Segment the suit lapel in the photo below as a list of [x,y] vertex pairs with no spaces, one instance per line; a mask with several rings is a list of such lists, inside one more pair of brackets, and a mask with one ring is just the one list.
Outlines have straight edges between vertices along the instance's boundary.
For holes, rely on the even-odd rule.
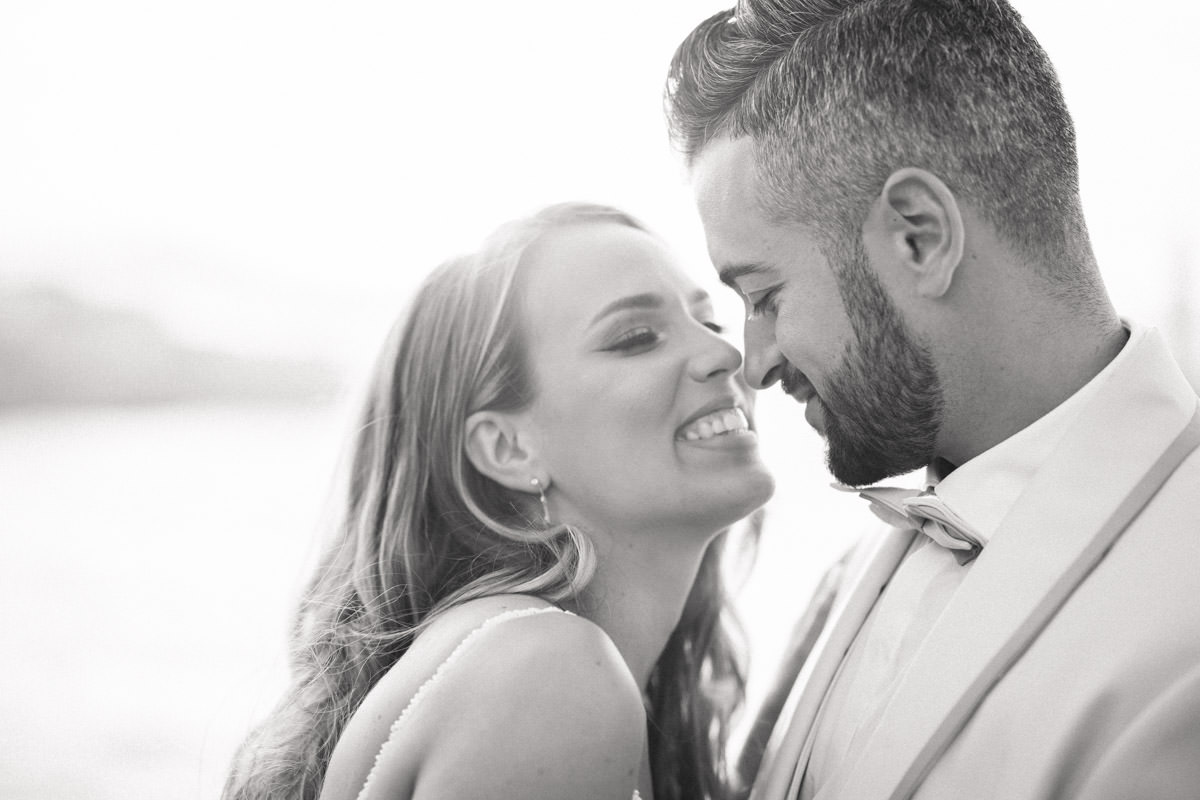
[[766,747],[759,772],[754,782],[751,800],[782,800],[795,794],[789,791],[795,775],[802,774],[810,732],[825,694],[844,656],[882,589],[887,583],[913,538],[913,531],[883,530],[863,542],[847,565],[847,583],[830,612],[829,620],[798,676]]
[[[909,665],[876,728],[856,758],[818,794],[818,798],[905,798],[910,796],[989,691],[1031,643],[1175,467],[1200,440],[1200,419],[1196,415],[1196,398],[1181,377],[1164,391],[1163,369],[1178,373],[1156,336],[1113,373],[1096,398],[1080,414],[978,559],[934,628]],[[1128,425],[1129,409],[1136,409],[1138,425]]]

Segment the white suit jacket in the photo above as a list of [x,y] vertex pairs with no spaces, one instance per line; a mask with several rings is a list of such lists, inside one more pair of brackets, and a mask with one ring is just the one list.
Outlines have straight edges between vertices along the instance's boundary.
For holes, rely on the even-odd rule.
[[[1125,346],[1134,348],[1091,397],[988,544],[906,669],[873,734],[818,789],[816,800],[989,800],[1107,800],[1200,798],[1200,448],[1198,401],[1157,332],[1150,330]],[[812,748],[811,733],[820,705],[849,646],[912,539],[912,533],[894,529],[863,541],[847,567],[848,580],[772,734],[751,796],[752,800],[793,800]]]

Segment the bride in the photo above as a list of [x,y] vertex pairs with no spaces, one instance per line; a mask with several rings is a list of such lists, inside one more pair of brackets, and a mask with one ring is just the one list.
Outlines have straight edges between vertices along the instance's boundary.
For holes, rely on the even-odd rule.
[[425,281],[380,358],[355,440],[342,519],[305,594],[294,629],[293,682],[281,703],[242,745],[224,792],[226,800],[520,798],[524,800],[689,800],[722,796],[726,779],[723,755],[730,714],[743,698],[740,662],[730,638],[719,560],[721,532],[765,503],[774,488],[747,421],[739,352],[721,337],[707,295],[684,276],[663,244],[629,216],[608,207],[564,203],[502,228],[477,253],[445,263]]

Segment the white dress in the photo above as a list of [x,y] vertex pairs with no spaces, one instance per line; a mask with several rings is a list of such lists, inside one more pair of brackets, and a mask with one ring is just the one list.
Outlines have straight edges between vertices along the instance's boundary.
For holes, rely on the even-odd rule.
[[[498,624],[510,620],[543,613],[572,613],[555,607],[545,607],[514,609],[488,618],[466,636],[438,667],[430,678],[426,680],[410,700],[397,719],[392,723],[388,738],[381,746],[375,758],[374,763],[356,800],[370,800],[373,781],[380,763],[386,759],[391,749],[396,746],[395,742],[397,735],[406,718],[419,703],[433,685],[449,670],[464,651],[485,631]],[[636,789],[631,800],[641,800],[640,795]]]

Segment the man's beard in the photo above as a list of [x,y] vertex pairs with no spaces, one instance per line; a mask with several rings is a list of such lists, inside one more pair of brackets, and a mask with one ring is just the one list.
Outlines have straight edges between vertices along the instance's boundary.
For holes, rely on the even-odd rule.
[[[840,293],[858,344],[848,345],[842,361],[830,376],[819,400],[823,404],[828,468],[837,480],[847,485],[861,486],[923,467],[933,459],[945,403],[936,367],[928,348],[916,340],[872,270],[862,245],[856,239],[835,267]],[[789,384],[785,369],[784,385]]]

